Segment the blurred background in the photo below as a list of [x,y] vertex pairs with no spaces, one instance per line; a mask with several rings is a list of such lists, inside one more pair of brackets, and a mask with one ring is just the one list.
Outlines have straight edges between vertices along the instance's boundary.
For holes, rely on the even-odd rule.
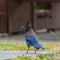
[[[39,39],[41,40],[39,42],[41,42],[42,44],[45,44],[46,50],[50,50],[51,51],[51,47],[54,52],[54,49],[59,52],[59,54],[60,54],[60,0],[0,0],[0,50],[14,50],[15,49],[16,50],[16,49],[19,50],[21,47],[19,44],[22,43],[22,45],[25,44],[24,36],[25,36],[25,33],[23,29],[20,28],[21,26],[24,26],[26,23],[29,20],[31,24],[31,25],[35,32],[36,32],[37,35],[38,35]],[[13,45],[13,46],[10,43],[13,43],[13,44],[16,43],[16,45]],[[22,47],[23,51],[25,47],[24,46]],[[9,43],[5,45],[5,44],[2,44],[2,43]],[[58,56],[58,55],[55,55],[54,59],[56,56]],[[47,47],[46,47],[46,44],[47,44]],[[53,44],[52,46],[51,44]],[[18,46],[20,46],[19,48]],[[26,50],[27,48],[25,49]],[[49,46],[51,46],[49,47]],[[59,46],[57,47],[57,46]],[[18,49],[17,48],[18,47]],[[53,49],[53,48],[55,48]],[[60,57],[60,55],[59,56]],[[60,60],[60,58],[59,59]],[[50,44],[50,45],[49,44]],[[16,46],[17,46],[17,47]],[[8,48],[9,47],[9,48]],[[12,48],[11,47],[12,47]],[[18,57],[19,58],[19,57]],[[25,59],[25,58],[24,58]],[[38,60],[38,59],[37,60]]]
[[26,1],[22,0],[23,1],[19,0],[0,0],[0,33],[8,33],[9,34],[22,32],[23,30],[19,27],[26,24],[25,23],[29,20],[31,23],[31,25],[35,31],[43,29],[46,29],[47,31],[52,30],[52,31],[59,30],[60,28],[60,5],[59,0],[52,0],[48,1],[50,0],[43,1],[45,0],[42,0],[38,1],[40,0],[34,1],[36,0],[30,1],[32,0],[27,1],[27,0]]
[[42,0],[38,0],[36,1],[34,0],[30,1],[32,0],[26,1],[28,0],[24,1],[26,0],[0,0],[0,36],[5,38],[6,36],[13,37],[14,36],[19,39],[20,38],[22,38],[19,36],[24,36],[24,30],[19,27],[26,25],[24,24],[29,20],[31,24],[32,27],[36,33],[37,33],[41,40],[48,40],[53,41],[54,39],[54,42],[58,40],[60,41],[60,1],[58,0],[44,0],[46,1]]

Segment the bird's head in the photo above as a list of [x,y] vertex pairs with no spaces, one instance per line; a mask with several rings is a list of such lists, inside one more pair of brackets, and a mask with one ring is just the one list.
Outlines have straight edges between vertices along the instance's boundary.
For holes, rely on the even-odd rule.
[[23,28],[27,33],[31,28],[29,21],[27,21],[25,25],[26,26],[21,26],[21,28]]

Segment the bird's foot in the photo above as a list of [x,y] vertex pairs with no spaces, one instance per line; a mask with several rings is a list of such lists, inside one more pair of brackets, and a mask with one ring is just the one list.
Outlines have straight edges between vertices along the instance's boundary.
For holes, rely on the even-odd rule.
[[36,48],[34,53],[36,54]]

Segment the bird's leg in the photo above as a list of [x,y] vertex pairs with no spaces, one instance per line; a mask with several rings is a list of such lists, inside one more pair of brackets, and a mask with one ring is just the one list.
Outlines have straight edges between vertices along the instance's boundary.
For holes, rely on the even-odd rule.
[[35,55],[36,53],[36,48],[35,50]]
[[27,52],[28,53],[30,47],[28,47]]

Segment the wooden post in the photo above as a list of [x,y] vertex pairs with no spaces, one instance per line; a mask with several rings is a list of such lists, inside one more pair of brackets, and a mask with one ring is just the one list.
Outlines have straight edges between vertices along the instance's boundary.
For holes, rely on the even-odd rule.
[[31,23],[33,30],[34,28],[34,7],[33,2],[29,2],[31,3]]
[[11,18],[9,10],[10,5],[9,7],[9,4],[10,0],[6,0],[7,10],[7,14],[8,26],[8,32],[11,36],[12,32],[11,26],[12,27],[11,25],[12,21],[11,23]]
[[9,33],[9,20],[8,9],[8,0],[5,0],[6,6],[6,12],[7,24],[7,33]]

